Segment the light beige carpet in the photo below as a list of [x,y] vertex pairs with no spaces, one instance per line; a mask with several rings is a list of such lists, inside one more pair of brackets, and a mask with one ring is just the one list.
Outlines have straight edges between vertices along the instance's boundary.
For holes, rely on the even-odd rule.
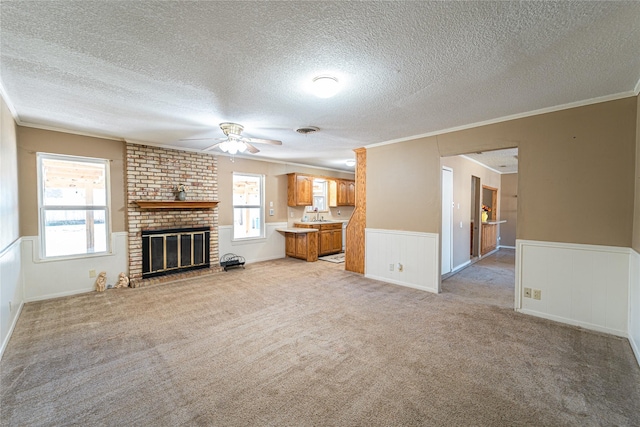
[[[439,295],[365,279],[359,275],[343,271],[343,264],[285,259],[255,264],[206,277],[144,288],[115,290],[27,304],[0,364],[0,417],[2,425],[165,426],[181,425],[254,426],[389,426],[412,425],[457,426],[553,426],[640,425],[640,371],[627,341],[515,313],[506,302],[513,296],[513,282],[500,285],[508,275],[489,276],[485,270],[494,268],[488,258],[451,278]],[[478,283],[498,295],[512,293],[504,297],[486,296],[474,281],[474,270],[484,279]]]

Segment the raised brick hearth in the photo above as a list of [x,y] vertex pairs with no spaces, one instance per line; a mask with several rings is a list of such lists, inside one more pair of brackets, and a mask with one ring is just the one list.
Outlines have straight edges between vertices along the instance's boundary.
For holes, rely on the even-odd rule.
[[[217,174],[217,156],[127,143],[126,148],[127,217],[129,236],[129,276],[133,286],[172,280],[219,271],[218,226],[218,208],[210,209],[142,209],[135,203],[138,201],[172,201],[176,199],[175,189],[178,184],[184,184],[187,188],[187,200],[210,201],[218,201]],[[149,279],[142,279],[142,230],[157,230],[190,227],[211,227],[209,250],[211,267],[207,269],[180,273]]]

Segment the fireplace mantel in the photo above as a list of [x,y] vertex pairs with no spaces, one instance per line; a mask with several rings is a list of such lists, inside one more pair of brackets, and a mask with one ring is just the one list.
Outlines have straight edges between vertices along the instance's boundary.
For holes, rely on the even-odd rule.
[[145,209],[171,209],[175,210],[184,209],[212,209],[216,207],[219,202],[217,201],[148,201],[140,200],[135,202],[140,208]]

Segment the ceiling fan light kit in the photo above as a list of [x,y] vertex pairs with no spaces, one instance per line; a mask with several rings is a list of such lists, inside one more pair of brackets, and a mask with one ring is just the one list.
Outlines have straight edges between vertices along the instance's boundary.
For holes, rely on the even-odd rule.
[[236,123],[224,122],[219,125],[226,137],[227,138],[204,138],[222,141],[204,149],[203,151],[207,151],[215,148],[219,148],[222,151],[231,155],[232,162],[235,154],[247,152],[254,154],[258,153],[260,150],[255,147],[252,143],[259,143],[273,145],[282,145],[282,141],[256,138],[243,137],[241,134],[244,129],[242,125]]
[[235,137],[235,135],[230,135],[228,140],[224,141],[220,143],[219,148],[224,152],[234,155],[238,153],[243,153],[247,147],[245,143],[241,140]]

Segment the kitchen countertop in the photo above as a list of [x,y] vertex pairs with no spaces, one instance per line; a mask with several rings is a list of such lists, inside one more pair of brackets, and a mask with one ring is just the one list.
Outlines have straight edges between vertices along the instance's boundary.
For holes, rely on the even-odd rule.
[[312,228],[277,228],[276,231],[287,233],[301,233],[318,232],[319,230]]
[[322,221],[295,221],[294,224],[309,225],[307,224],[316,225],[338,223],[346,223],[350,220],[324,220]]
[[487,221],[481,223],[483,224],[492,225],[505,223],[508,221],[506,220],[500,220],[496,221]]

